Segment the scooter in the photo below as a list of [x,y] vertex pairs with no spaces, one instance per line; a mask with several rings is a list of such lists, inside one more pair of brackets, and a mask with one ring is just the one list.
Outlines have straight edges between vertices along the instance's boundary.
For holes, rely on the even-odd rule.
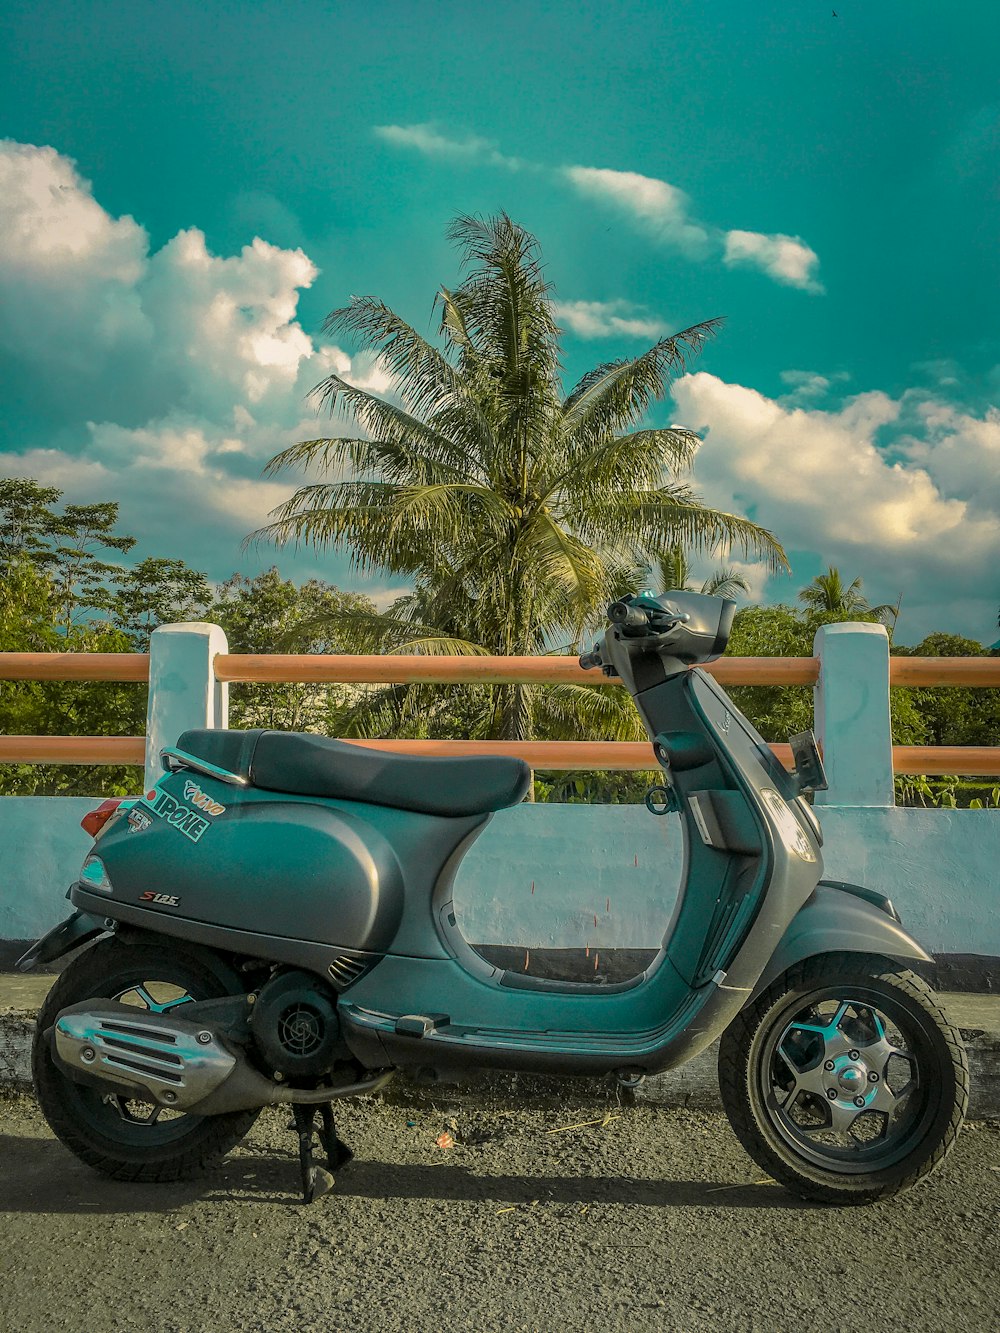
[[[23,971],[76,951],[41,1008],[33,1050],[33,1074],[40,1104],[56,1136],[89,1165],[120,1180],[159,1181],[187,1178],[215,1164],[246,1134],[263,1106],[285,1103],[294,1111],[304,1202],[325,1189],[351,1153],[335,1133],[333,1101],[378,1090],[397,1071],[425,1082],[452,1081],[474,1068],[615,1077],[626,1086],[687,1061],[719,1037],[722,1102],[738,1138],[765,1173],[804,1197],[831,1203],[871,1203],[913,1185],[939,1164],[956,1140],[968,1103],[968,1069],[963,1044],[912,965],[931,961],[884,896],[861,886],[822,880],[821,828],[805,795],[826,785],[813,733],[792,738],[795,771],[790,774],[710,675],[695,668],[724,653],[736,604],[700,593],[670,592],[614,602],[601,643],[580,664],[621,677],[644,721],[663,780],[646,797],[652,815],[677,812],[684,839],[683,883],[660,950],[641,974],[613,985],[549,980],[494,966],[462,937],[452,898],[459,862],[496,811],[522,801],[531,781],[527,765],[513,758],[426,758],[386,753],[309,734],[190,730],[161,755],[165,773],[141,799],[106,802],[83,821],[96,840],[68,894],[76,911],[19,960]],[[325,1171],[313,1158],[316,1129],[327,1160]]]

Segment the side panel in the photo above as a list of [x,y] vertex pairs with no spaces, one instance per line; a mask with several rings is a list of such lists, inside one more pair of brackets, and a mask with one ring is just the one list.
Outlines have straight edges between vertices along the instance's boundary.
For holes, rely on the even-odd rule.
[[110,916],[118,904],[150,915],[148,928],[182,935],[181,922],[193,922],[338,945],[347,949],[381,951],[388,947],[403,915],[403,873],[392,847],[372,824],[349,810],[316,801],[284,797],[254,789],[238,790],[201,775],[178,773],[165,778],[97,843],[94,851],[105,865],[112,887],[106,899]]
[[853,952],[883,955],[904,962],[929,962],[933,959],[891,916],[849,889],[821,882],[793,919],[753,991],[757,996],[788,968],[812,956],[833,952]]
[[[447,957],[433,911],[434,886],[457,846],[486,823],[488,815],[446,818],[362,803],[280,794],[255,788],[233,788],[204,775],[181,772],[166,776],[121,819],[112,823],[93,849],[110,878],[110,889],[82,879],[73,889],[73,902],[88,911],[99,911],[139,927],[253,955],[316,965],[301,949],[314,946],[324,958],[329,949],[377,955],[389,952],[418,957]],[[290,959],[281,939],[302,946]]]

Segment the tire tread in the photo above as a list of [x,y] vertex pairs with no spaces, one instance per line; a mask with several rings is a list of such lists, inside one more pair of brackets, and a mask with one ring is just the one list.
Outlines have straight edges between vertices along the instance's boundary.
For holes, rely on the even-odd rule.
[[[832,1204],[867,1203],[890,1197],[912,1187],[936,1169],[952,1149],[964,1122],[969,1096],[969,1066],[961,1034],[949,1022],[929,985],[912,970],[900,968],[889,959],[876,955],[830,954],[811,958],[791,968],[742,1011],[725,1032],[720,1045],[719,1068],[720,1094],[733,1130],[752,1159],[782,1185],[810,1200]],[[924,1011],[938,1029],[948,1051],[956,1087],[951,1114],[933,1150],[919,1158],[909,1173],[888,1175],[876,1184],[822,1184],[798,1173],[770,1145],[760,1132],[749,1098],[745,1054],[773,1005],[791,990],[829,983],[832,971],[867,973],[867,980],[890,986]]]
[[[142,1183],[169,1183],[199,1177],[216,1166],[247,1133],[260,1113],[256,1110],[197,1118],[186,1143],[157,1145],[142,1155],[131,1144],[117,1153],[102,1143],[76,1120],[64,1097],[64,1085],[68,1081],[52,1060],[45,1034],[60,1010],[92,995],[96,998],[112,973],[145,954],[147,965],[155,967],[157,957],[167,965],[193,962],[183,950],[153,942],[136,944],[115,939],[102,941],[90,947],[64,971],[49,992],[39,1013],[32,1048],[32,1077],[41,1108],[54,1134],[84,1163],[112,1179]],[[205,972],[207,963],[198,957],[193,963]],[[226,993],[220,971],[219,993]]]

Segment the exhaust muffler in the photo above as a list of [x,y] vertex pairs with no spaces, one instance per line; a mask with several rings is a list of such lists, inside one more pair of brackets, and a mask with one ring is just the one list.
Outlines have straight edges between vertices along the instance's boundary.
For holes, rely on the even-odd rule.
[[391,1078],[393,1070],[379,1071],[358,1082],[349,1076],[342,1082],[304,1089],[276,1083],[251,1065],[241,1050],[235,1054],[210,1024],[192,1022],[174,1015],[155,1014],[110,1000],[89,1000],[60,1011],[53,1025],[51,1038],[54,1061],[70,1078],[124,1096],[154,1103],[165,1108],[205,1116],[253,1109],[280,1103],[320,1104],[341,1097],[377,1091]]

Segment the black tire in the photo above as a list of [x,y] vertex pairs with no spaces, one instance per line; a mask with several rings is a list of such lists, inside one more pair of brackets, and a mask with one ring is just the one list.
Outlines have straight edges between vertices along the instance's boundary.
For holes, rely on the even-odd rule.
[[256,1110],[207,1117],[185,1114],[144,1123],[137,1116],[141,1104],[113,1097],[66,1077],[54,1062],[46,1034],[61,1009],[91,998],[125,998],[140,985],[149,993],[170,994],[163,986],[200,1001],[239,992],[239,979],[219,958],[154,940],[112,939],[97,943],[68,966],[50,992],[39,1013],[32,1053],[33,1080],[41,1109],[56,1136],[85,1163],[108,1176],[125,1181],[170,1182],[195,1177],[217,1164],[247,1133],[260,1113]]
[[805,1198],[831,1204],[860,1204],[885,1199],[919,1182],[941,1163],[955,1143],[967,1110],[969,1084],[968,1063],[960,1034],[948,1022],[929,987],[919,976],[883,957],[848,953],[822,955],[790,968],[735,1018],[720,1043],[719,1076],[722,1100],[734,1132],[755,1162],[774,1179]]

